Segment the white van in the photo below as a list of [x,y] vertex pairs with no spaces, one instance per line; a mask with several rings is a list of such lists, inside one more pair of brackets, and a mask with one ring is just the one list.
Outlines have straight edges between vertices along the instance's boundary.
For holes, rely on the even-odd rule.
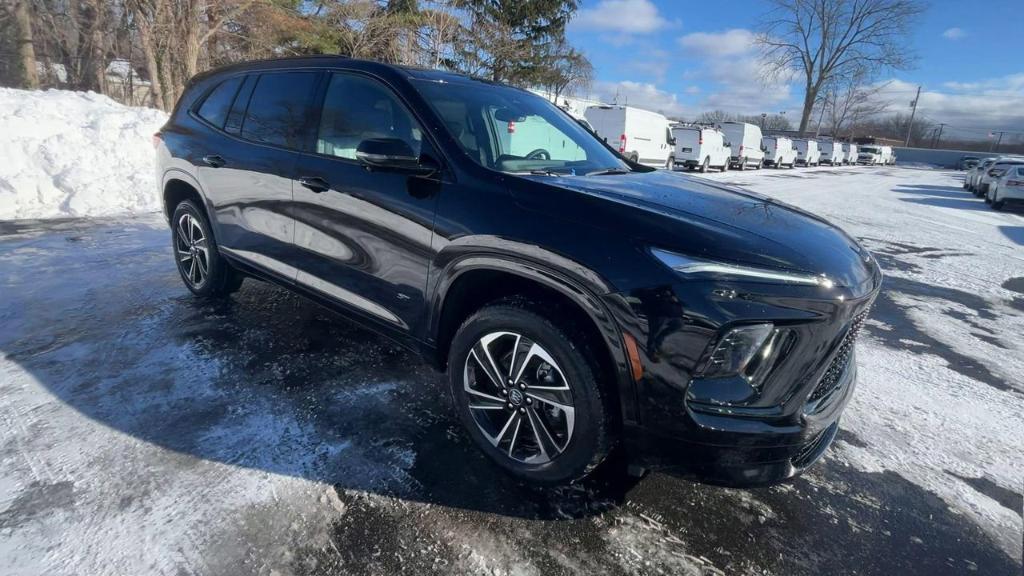
[[819,142],[819,164],[827,164],[831,166],[838,164],[842,164],[844,157],[842,149],[842,144],[829,140],[824,140]]
[[809,167],[816,166],[820,164],[820,152],[818,146],[818,141],[811,139],[798,139],[794,141],[794,146],[797,151],[796,163]]
[[895,159],[892,148],[888,146],[867,145],[859,146],[856,163],[866,165],[891,165],[895,163]]
[[761,139],[765,149],[765,153],[764,164],[778,168],[784,167],[792,168],[795,163],[797,153],[790,138],[783,136],[766,136]]
[[749,165],[759,169],[763,166],[765,155],[762,143],[762,133],[760,127],[753,124],[741,122],[723,122],[720,128],[725,135],[727,143],[731,146],[732,152],[730,162],[731,166],[744,171]]
[[856,144],[848,143],[843,144],[844,156],[843,164],[848,165],[856,164],[858,159],[859,149]]
[[715,128],[698,126],[675,125],[672,129],[672,135],[675,141],[674,152],[675,164],[684,166],[691,169],[699,168],[701,172],[706,172],[711,167],[726,171],[729,166],[731,154],[731,148],[727,146],[724,133]]
[[671,167],[673,163],[670,123],[666,117],[657,113],[632,107],[615,105],[593,105],[586,108],[584,116],[597,134],[624,156],[635,162],[656,167]]

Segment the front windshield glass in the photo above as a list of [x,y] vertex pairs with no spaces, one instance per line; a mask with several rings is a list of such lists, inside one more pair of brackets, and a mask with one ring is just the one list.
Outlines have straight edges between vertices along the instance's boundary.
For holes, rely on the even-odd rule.
[[422,80],[416,86],[467,155],[482,166],[507,173],[529,173],[583,175],[609,171],[629,171],[628,166],[577,122],[543,98],[514,88],[473,82],[443,82]]
[[879,152],[879,149],[874,147],[863,147],[863,146],[858,149],[862,152],[866,153],[870,153],[874,154]]

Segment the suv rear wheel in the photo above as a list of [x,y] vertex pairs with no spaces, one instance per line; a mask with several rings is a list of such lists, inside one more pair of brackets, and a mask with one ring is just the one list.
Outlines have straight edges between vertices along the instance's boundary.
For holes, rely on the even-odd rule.
[[197,207],[193,201],[186,200],[178,204],[171,219],[172,243],[178,270],[187,288],[196,295],[207,297],[221,297],[237,291],[244,278],[220,255],[208,221],[204,212]]
[[580,479],[595,469],[608,455],[611,443],[611,411],[606,389],[596,380],[600,370],[587,348],[584,337],[565,323],[556,323],[540,312],[540,305],[524,300],[506,300],[485,307],[474,314],[459,328],[449,351],[449,380],[456,409],[471,438],[488,457],[507,472],[520,479],[539,484],[564,484]]

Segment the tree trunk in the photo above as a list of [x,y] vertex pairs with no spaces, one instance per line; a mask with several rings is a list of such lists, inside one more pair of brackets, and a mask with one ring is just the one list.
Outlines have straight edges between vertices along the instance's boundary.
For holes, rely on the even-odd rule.
[[31,22],[28,0],[19,0],[15,2],[14,12],[17,34],[18,56],[22,71],[22,87],[28,89],[37,89],[39,84]]
[[133,6],[141,48],[145,59],[145,65],[150,84],[150,95],[153,106],[161,110],[168,110],[165,102],[158,63],[152,37],[152,28],[146,16],[137,6]]
[[813,108],[817,98],[818,88],[810,85],[809,84],[806,88],[801,120],[799,126],[799,130],[802,135],[808,128]]

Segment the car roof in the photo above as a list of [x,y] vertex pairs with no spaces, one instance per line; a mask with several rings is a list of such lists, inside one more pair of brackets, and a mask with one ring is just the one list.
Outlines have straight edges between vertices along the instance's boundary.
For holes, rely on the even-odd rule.
[[223,74],[267,70],[334,67],[341,67],[369,72],[388,73],[415,79],[460,83],[477,83],[508,86],[501,83],[478,77],[446,71],[410,66],[390,64],[376,61],[358,59],[337,55],[306,55],[255,60],[236,63],[209,70],[195,76],[194,80]]

